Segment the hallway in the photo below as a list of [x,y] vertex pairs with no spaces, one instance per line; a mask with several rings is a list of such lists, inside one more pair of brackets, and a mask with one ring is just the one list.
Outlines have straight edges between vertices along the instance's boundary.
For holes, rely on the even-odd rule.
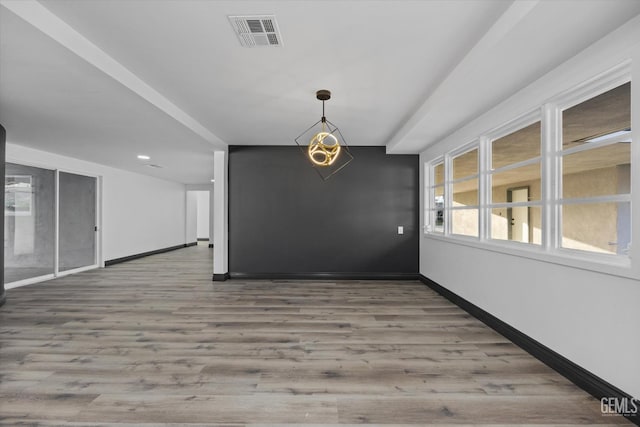
[[602,417],[599,402],[477,320],[418,282],[352,281],[335,282],[247,281],[211,282],[211,248],[195,246],[8,291],[8,301],[0,313],[0,425],[84,426],[179,425],[188,426],[302,424],[328,425],[341,424],[448,425],[465,424],[608,425],[627,422],[622,417]]

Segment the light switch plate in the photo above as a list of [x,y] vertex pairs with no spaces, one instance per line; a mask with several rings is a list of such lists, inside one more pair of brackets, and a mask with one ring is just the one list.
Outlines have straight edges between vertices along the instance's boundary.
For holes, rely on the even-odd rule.
[[403,235],[404,233],[404,227],[402,226],[398,226],[398,233],[399,235]]

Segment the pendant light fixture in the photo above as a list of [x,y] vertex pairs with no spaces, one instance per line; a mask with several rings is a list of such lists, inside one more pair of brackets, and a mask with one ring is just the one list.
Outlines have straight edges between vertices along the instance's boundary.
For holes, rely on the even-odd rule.
[[323,180],[327,180],[353,160],[353,157],[346,142],[339,129],[325,117],[325,102],[331,98],[331,92],[328,90],[318,90],[315,97],[322,102],[322,118],[314,124],[295,139],[296,144],[300,148]]

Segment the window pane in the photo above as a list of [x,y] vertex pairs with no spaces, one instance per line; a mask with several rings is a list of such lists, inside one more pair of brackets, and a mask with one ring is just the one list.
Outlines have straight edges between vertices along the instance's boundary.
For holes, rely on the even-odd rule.
[[631,143],[617,143],[599,148],[583,151],[569,155],[563,157],[563,198],[576,198],[620,194],[628,194],[630,190],[630,177]]
[[60,172],[59,177],[59,271],[64,271],[76,268],[94,265],[96,261],[95,256],[96,234],[95,230],[96,222],[96,178],[69,173]]
[[541,136],[540,121],[501,138],[497,139],[492,142],[492,169],[496,169],[508,165],[540,156]]
[[453,206],[471,206],[478,205],[478,178],[453,184]]
[[600,253],[625,254],[631,238],[630,203],[626,202],[618,203],[600,203],[563,205],[562,210],[562,247]]
[[428,212],[431,216],[431,224],[433,224],[433,230],[431,230],[435,232],[442,233],[444,230],[444,220],[443,209],[440,209],[436,210],[432,210]]
[[444,186],[443,185],[434,188],[434,205],[436,213],[435,220],[436,231],[443,232],[444,218],[443,212],[444,208]]
[[456,234],[461,235],[477,237],[478,235],[478,209],[460,209],[460,210],[451,210],[452,222],[452,234]]
[[[513,169],[492,175],[492,203],[518,202],[522,202],[540,200],[541,194],[540,162],[535,164]],[[513,189],[528,188],[528,192],[525,199],[522,191],[514,195]]]
[[444,186],[441,185],[434,188],[434,207],[439,208],[443,208],[444,206]]
[[469,176],[478,174],[478,149],[473,150],[468,152],[454,158],[452,162],[453,166],[453,178],[454,180],[462,178]]
[[631,84],[627,83],[620,86],[568,109],[563,112],[563,145],[564,149],[595,141],[602,137],[621,131],[620,136],[624,136],[631,126],[630,115],[630,106]]
[[444,165],[445,164],[441,163],[434,167],[434,185],[439,185],[444,183]]
[[541,208],[537,206],[516,207],[492,209],[491,222],[491,239],[516,241],[524,243],[532,243],[537,245],[541,245]]
[[4,278],[7,283],[54,273],[55,233],[55,171],[39,168],[7,163],[6,167],[5,188],[5,231]]

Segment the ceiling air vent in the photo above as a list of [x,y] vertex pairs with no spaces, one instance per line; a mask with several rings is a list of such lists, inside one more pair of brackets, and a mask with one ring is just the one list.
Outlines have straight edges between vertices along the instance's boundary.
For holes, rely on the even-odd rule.
[[235,31],[242,46],[247,47],[278,47],[282,45],[282,41],[276,20],[274,15],[253,15],[251,16],[228,16],[229,20]]

